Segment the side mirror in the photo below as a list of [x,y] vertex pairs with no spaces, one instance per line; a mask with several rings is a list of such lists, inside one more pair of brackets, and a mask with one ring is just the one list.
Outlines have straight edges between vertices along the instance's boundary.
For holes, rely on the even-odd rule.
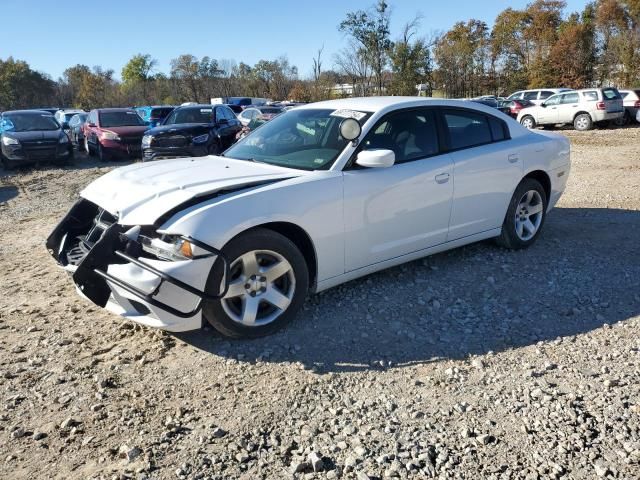
[[385,168],[393,166],[395,162],[395,154],[392,150],[382,149],[374,149],[370,150],[363,150],[357,155],[356,164],[363,167],[372,168]]
[[543,108],[547,108],[547,104],[546,103],[542,103],[539,105]]

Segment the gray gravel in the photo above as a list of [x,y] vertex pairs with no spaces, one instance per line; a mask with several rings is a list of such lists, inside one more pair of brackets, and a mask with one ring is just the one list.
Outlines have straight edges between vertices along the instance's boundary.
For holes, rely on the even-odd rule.
[[360,279],[310,298],[296,321],[282,333],[254,341],[228,341],[207,330],[174,336],[122,321],[79,299],[66,276],[54,266],[43,246],[44,238],[84,185],[111,167],[79,159],[74,166],[0,174],[0,478],[309,479],[464,478],[475,479],[638,478],[640,470],[640,250],[640,128],[567,133],[574,145],[573,168],[567,193],[548,219],[540,241],[527,251],[510,252],[485,242],[438,255]]

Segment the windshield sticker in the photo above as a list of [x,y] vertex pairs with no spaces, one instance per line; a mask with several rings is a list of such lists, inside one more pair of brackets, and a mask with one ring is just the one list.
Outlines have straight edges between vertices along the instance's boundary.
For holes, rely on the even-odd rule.
[[212,113],[212,109],[200,109],[200,112],[203,113]]
[[341,109],[333,112],[329,115],[344,118],[353,118],[359,121],[361,119],[366,116],[366,113],[348,109]]

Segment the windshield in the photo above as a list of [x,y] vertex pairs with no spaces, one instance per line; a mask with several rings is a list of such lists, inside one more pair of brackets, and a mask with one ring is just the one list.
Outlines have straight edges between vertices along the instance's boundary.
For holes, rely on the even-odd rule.
[[157,108],[152,110],[150,114],[150,118],[155,119],[160,119],[164,118],[172,112],[173,108]]
[[8,131],[20,132],[33,131],[51,131],[58,130],[60,127],[52,115],[36,113],[18,113],[14,114],[5,115],[3,119],[3,130]]
[[328,169],[349,142],[339,134],[339,124],[347,117],[356,118],[362,126],[372,113],[347,110],[317,109],[297,109],[282,114],[261,126],[226,151],[223,155],[236,159],[257,161],[292,168],[310,170]]
[[195,123],[213,123],[213,108],[197,108],[182,108],[174,110],[164,123],[164,125]]
[[100,118],[100,127],[112,127],[135,126],[145,126],[145,123],[135,111],[117,111],[115,112],[103,112],[99,114]]

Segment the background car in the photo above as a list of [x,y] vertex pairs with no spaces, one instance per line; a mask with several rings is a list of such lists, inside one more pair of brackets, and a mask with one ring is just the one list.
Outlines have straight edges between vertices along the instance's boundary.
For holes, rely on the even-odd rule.
[[618,90],[622,98],[625,111],[623,116],[616,124],[623,125],[627,124],[634,120],[635,120],[637,115],[640,110],[640,89],[636,89],[632,90]]
[[147,131],[142,141],[143,157],[144,161],[162,158],[193,157],[217,154],[223,151],[235,142],[236,136],[241,129],[241,124],[234,112],[225,105],[208,105],[192,105],[176,108],[165,120],[162,125]]
[[243,138],[249,134],[249,133],[270,120],[269,116],[263,115],[258,115],[251,120],[248,125],[242,127],[242,130],[236,135],[236,139],[239,140]]
[[230,104],[226,104],[226,106],[232,110],[236,116],[240,114],[244,110],[240,105]]
[[554,95],[546,100],[543,104],[522,109],[518,115],[518,121],[527,128],[534,128],[539,125],[573,124],[575,129],[581,131],[590,130],[594,124],[602,125],[610,121],[615,120],[622,116],[624,112],[622,99],[618,91],[614,88],[608,88],[576,90]]
[[71,133],[69,123],[70,119],[75,115],[79,113],[85,113],[84,110],[76,109],[61,109],[54,113],[54,117],[62,127],[66,134],[70,137]]
[[251,120],[260,115],[266,116],[267,119],[270,119],[284,111],[283,108],[275,106],[253,106],[246,108],[243,112],[238,115],[238,119],[239,119],[243,126],[247,126]]
[[69,128],[69,136],[74,146],[78,146],[83,145],[84,139],[84,125],[89,113],[83,112],[74,115],[68,122]]
[[499,103],[499,109],[504,113],[510,116],[515,119],[523,108],[527,108],[535,105],[534,103],[528,100],[504,100]]
[[100,161],[105,161],[111,158],[120,158],[140,155],[142,137],[148,127],[135,110],[128,108],[106,108],[92,110],[89,114],[84,125],[84,143],[85,149],[89,155],[97,155]]
[[546,88],[544,89],[538,89],[524,90],[518,91],[510,95],[506,100],[527,100],[531,102],[536,105],[540,104],[546,99],[550,97],[555,94],[573,90],[566,88]]
[[174,106],[163,105],[165,106],[147,106],[135,107],[135,109],[143,120],[145,121],[150,128],[160,125],[164,120],[175,108]]
[[0,117],[0,140],[2,163],[8,168],[40,161],[59,161],[68,160],[73,157],[73,148],[69,138],[55,119],[53,115],[48,112],[37,110],[4,111]]

